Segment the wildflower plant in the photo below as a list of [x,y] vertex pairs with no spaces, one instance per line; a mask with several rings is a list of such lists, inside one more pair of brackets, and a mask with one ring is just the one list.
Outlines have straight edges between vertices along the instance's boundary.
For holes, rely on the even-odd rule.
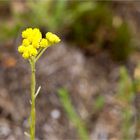
[[36,118],[35,103],[37,95],[38,95],[41,88],[40,86],[37,90],[36,92],[36,85],[35,70],[35,66],[37,61],[45,51],[47,48],[55,44],[60,42],[60,38],[56,35],[50,32],[46,33],[46,37],[44,38],[42,38],[42,34],[38,28],[28,28],[22,32],[22,39],[23,37],[22,44],[18,47],[18,51],[22,56],[23,58],[29,61],[31,68],[31,102],[30,100],[31,106],[31,111],[29,121],[30,128],[30,132],[29,137],[30,135],[30,140],[35,140],[35,128]]

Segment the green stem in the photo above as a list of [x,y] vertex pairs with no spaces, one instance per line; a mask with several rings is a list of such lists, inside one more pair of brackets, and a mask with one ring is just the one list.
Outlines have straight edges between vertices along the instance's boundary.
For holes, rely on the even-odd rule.
[[35,89],[36,85],[35,72],[35,61],[32,60],[30,63],[31,65],[31,109],[30,124],[30,140],[35,140],[35,122],[36,118],[35,109]]
[[47,48],[43,48],[39,53],[36,58],[35,61],[36,62],[41,56],[45,51]]

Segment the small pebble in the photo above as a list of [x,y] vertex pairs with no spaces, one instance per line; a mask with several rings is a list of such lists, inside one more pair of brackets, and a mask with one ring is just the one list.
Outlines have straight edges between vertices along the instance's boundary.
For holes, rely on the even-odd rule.
[[61,114],[59,110],[58,109],[54,109],[53,111],[52,109],[51,116],[53,119],[59,119]]
[[4,138],[10,135],[11,131],[11,129],[10,129],[8,124],[6,122],[2,121],[0,123],[0,139]]

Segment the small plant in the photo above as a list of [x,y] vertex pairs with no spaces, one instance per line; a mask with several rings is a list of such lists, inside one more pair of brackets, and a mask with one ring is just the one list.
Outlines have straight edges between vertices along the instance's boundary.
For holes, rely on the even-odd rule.
[[94,105],[94,111],[97,112],[101,111],[103,108],[105,104],[105,98],[103,96],[99,95],[96,99]]
[[135,93],[133,85],[134,84],[126,68],[125,67],[121,67],[120,70],[120,78],[118,86],[119,90],[118,88],[118,98],[122,101],[128,105],[133,101]]
[[134,81],[135,79],[134,83],[135,81],[134,87],[135,85],[134,89],[135,87],[135,94],[136,92],[135,97],[135,103],[134,101],[135,105],[136,113],[135,117],[136,121],[135,119],[136,123],[136,128],[135,126],[136,130],[135,135],[135,139],[139,139],[140,137],[140,64],[138,63],[134,71]]
[[21,44],[18,48],[18,52],[21,53],[23,58],[28,60],[30,64],[31,68],[31,102],[30,100],[31,108],[31,112],[29,120],[30,130],[30,135],[29,133],[30,139],[31,140],[35,140],[35,125],[36,121],[35,104],[36,98],[40,91],[41,87],[38,88],[36,92],[36,87],[35,70],[35,66],[37,61],[45,51],[48,47],[52,46],[52,45],[57,43],[60,42],[60,38],[56,35],[50,32],[46,33],[46,38],[42,38],[42,34],[39,29],[35,28],[34,29],[30,28],[28,28],[22,32],[22,39],[23,37],[22,46]]
[[130,31],[129,27],[127,23],[123,22],[119,27],[114,28],[114,36],[112,38],[111,44],[113,47],[110,46],[110,50],[111,54],[114,59],[119,61],[123,60],[127,60],[127,59],[132,52],[133,51],[133,47],[131,39],[132,39],[132,35]]
[[134,132],[132,131],[134,119],[133,103],[135,95],[134,84],[126,68],[125,67],[121,67],[120,72],[120,79],[118,87],[119,88],[117,96],[118,101],[121,103],[122,107],[122,119],[121,130],[123,139],[130,140],[132,140],[134,136]]
[[72,104],[67,90],[62,88],[58,90],[59,96],[60,96],[60,100],[66,112],[68,117],[72,122],[77,129],[79,135],[81,139],[82,140],[89,140],[88,132],[87,131],[86,127],[84,123],[78,115],[75,110]]

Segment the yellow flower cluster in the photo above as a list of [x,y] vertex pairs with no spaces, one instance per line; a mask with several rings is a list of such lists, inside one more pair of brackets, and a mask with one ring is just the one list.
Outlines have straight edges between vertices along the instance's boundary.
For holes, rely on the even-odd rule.
[[60,38],[56,35],[50,32],[46,33],[46,38],[42,38],[42,35],[39,29],[37,28],[28,28],[22,32],[22,36],[23,40],[21,45],[18,48],[18,52],[21,53],[24,59],[29,59],[33,57],[35,58],[38,54],[39,50],[44,49],[42,48],[46,48],[50,46],[59,42],[60,42]]

